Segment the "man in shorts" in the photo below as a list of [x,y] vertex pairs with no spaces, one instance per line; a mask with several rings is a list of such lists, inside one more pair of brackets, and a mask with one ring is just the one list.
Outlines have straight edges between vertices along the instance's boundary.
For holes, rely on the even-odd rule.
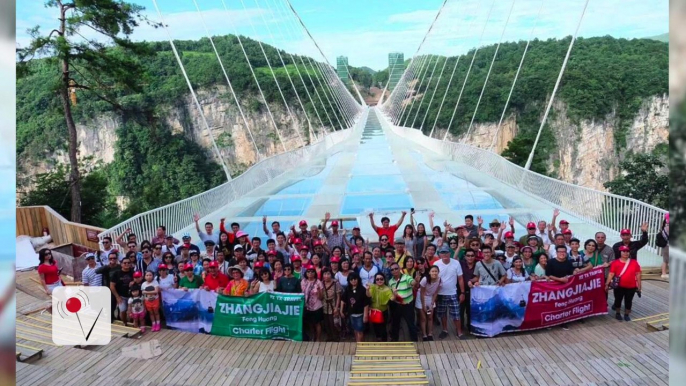
[[[462,269],[460,263],[456,260],[450,258],[450,250],[448,246],[444,244],[439,250],[439,255],[440,259],[433,264],[439,268],[439,275],[441,279],[441,284],[438,291],[437,304],[437,316],[441,321],[442,331],[439,335],[440,340],[448,337],[447,324],[447,313],[449,312],[450,316],[453,321],[459,338],[461,339],[464,337],[461,326],[459,313],[460,313],[459,303],[464,302],[465,294],[465,289]],[[457,290],[459,284],[460,294],[458,299]]]
[[116,300],[119,310],[121,320],[126,327],[127,320],[128,296],[131,286],[134,282],[133,272],[134,272],[130,258],[126,257],[121,260],[121,269],[113,270],[110,275],[110,288]]

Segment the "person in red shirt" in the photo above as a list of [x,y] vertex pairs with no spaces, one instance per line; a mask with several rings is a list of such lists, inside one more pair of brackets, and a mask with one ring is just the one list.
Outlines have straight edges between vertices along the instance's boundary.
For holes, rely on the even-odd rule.
[[382,217],[381,222],[383,226],[379,227],[374,223],[373,212],[369,214],[371,225],[374,230],[378,235],[379,237],[386,236],[390,240],[394,240],[396,231],[402,224],[407,213],[407,211],[401,211],[402,215],[398,222],[394,225],[390,226],[390,219],[387,217]]
[[214,291],[219,292],[223,290],[228,284],[229,280],[227,276],[222,273],[218,271],[218,264],[215,260],[209,263],[209,273],[206,277],[204,281],[204,289],[210,291]]
[[46,294],[50,296],[55,288],[61,286],[62,284],[60,276],[60,271],[49,249],[44,248],[39,251],[39,265],[37,270]]
[[623,320],[630,321],[630,315],[633,297],[637,293],[641,296],[641,268],[636,259],[630,259],[631,250],[629,246],[623,245],[619,247],[620,254],[620,258],[615,260],[611,264],[605,288],[608,292],[611,284],[615,276],[619,278],[619,284],[613,289],[615,300],[612,309],[616,312],[615,319],[622,320],[620,313],[622,301],[624,300],[625,310]]

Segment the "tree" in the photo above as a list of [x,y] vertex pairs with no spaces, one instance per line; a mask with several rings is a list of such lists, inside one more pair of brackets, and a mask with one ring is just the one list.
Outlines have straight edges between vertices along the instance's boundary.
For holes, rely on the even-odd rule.
[[53,87],[60,100],[68,134],[68,151],[70,168],[69,183],[71,198],[70,219],[75,222],[81,222],[83,204],[81,194],[82,185],[77,156],[78,148],[76,127],[69,93],[82,90],[111,105],[117,110],[123,109],[117,99],[118,92],[124,89],[138,89],[143,68],[137,58],[150,53],[147,45],[133,43],[129,37],[139,22],[144,21],[156,27],[159,24],[149,23],[141,13],[144,8],[138,5],[116,0],[74,0],[66,2],[62,0],[48,0],[45,6],[59,9],[59,25],[46,35],[41,35],[39,25],[30,30],[32,41],[27,47],[18,50],[19,61],[17,75],[26,76],[30,70],[28,62],[36,56],[48,56],[50,64],[61,69]]
[[611,193],[639,200],[661,208],[668,208],[669,202],[669,176],[666,172],[664,163],[657,156],[650,154],[633,154],[620,163],[620,175],[612,181],[604,183],[604,187],[608,189]]

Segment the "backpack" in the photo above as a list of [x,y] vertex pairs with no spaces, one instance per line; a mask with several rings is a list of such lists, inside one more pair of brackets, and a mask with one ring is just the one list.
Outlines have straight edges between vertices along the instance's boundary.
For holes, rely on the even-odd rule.
[[663,232],[661,232],[657,234],[656,239],[656,245],[661,248],[663,248],[667,246],[668,244],[668,240],[665,236]]

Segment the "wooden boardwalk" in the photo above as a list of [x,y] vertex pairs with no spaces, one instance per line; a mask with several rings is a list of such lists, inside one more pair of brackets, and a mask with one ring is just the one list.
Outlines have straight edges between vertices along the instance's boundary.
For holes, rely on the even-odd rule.
[[[23,363],[17,362],[16,380],[19,385],[58,385],[62,386],[87,384],[112,385],[227,385],[275,386],[296,385],[344,385],[349,384],[356,347],[354,342],[326,343],[247,340],[163,330],[155,333],[147,333],[138,340],[116,335],[109,345],[79,349],[23,342],[42,350],[42,358]],[[612,316],[600,316],[571,324],[568,331],[556,328],[524,333],[510,334],[488,339],[471,338],[463,341],[455,339],[453,330],[446,340],[417,343],[418,359],[430,385],[512,385],[667,385],[669,369],[669,331],[654,331],[648,328],[645,317],[668,313],[669,284],[646,280],[643,285],[643,297],[634,301],[634,322],[616,321]],[[163,355],[147,360],[127,358],[121,355],[121,348],[152,339],[160,340]],[[32,301],[29,297],[22,296],[23,301]],[[26,317],[27,323],[38,322]]]

